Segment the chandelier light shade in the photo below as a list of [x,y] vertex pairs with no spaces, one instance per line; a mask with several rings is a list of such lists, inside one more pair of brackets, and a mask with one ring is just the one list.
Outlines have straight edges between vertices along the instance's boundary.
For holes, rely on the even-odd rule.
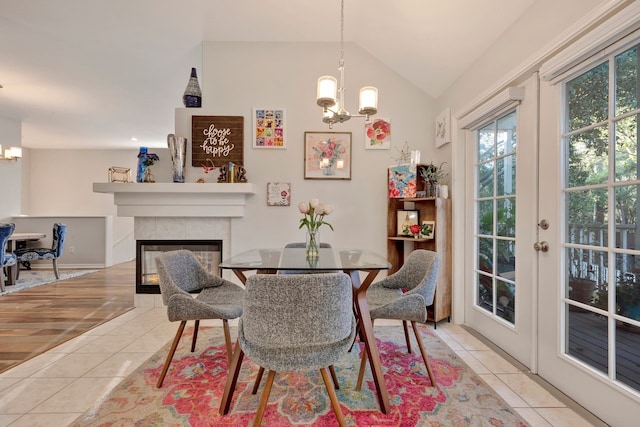
[[342,123],[348,120],[352,117],[364,117],[368,120],[370,116],[377,114],[378,94],[378,89],[372,86],[367,86],[360,89],[359,106],[359,116],[353,116],[345,109],[344,96],[345,91],[344,84],[344,0],[341,0],[341,20],[340,39],[341,47],[339,67],[339,80],[331,76],[323,76],[318,79],[317,86],[317,105],[323,108],[322,122],[329,124],[330,129],[334,123]]
[[323,76],[318,79],[317,90],[317,103],[320,107],[325,108],[331,107],[335,105],[337,101],[337,81],[335,77],[329,76]]
[[370,116],[371,115],[375,115],[377,112],[378,90],[372,86],[367,86],[360,89],[359,106],[359,114]]

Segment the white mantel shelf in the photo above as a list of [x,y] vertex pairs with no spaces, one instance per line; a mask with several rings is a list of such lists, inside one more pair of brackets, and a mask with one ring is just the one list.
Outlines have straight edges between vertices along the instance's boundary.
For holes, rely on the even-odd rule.
[[248,197],[254,194],[253,184],[249,183],[93,183],[93,191],[99,193],[113,193],[118,216],[127,217],[244,217],[244,211]]

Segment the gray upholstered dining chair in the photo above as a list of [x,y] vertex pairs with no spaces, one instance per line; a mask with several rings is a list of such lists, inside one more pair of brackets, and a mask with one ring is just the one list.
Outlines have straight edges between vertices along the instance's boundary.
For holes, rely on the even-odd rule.
[[[0,292],[4,292],[5,290],[4,270],[6,269],[8,278],[10,274],[13,275],[11,282],[15,283],[16,277],[16,271],[18,270],[16,254],[9,252],[7,254],[6,249],[9,238],[15,229],[15,224],[11,223],[6,223],[4,224],[0,224]],[[10,268],[12,266],[16,267]]]
[[[424,323],[427,319],[427,307],[433,305],[440,261],[437,252],[419,249],[411,252],[399,270],[380,281],[373,283],[367,290],[367,300],[370,310],[372,322],[376,319],[395,319],[402,320],[408,352],[411,353],[409,335],[406,322],[410,322],[431,382],[432,386],[437,386],[416,323],[417,322]],[[366,347],[363,351],[358,381],[355,389],[360,390],[366,365]]]
[[[220,409],[222,415],[228,413],[244,354],[261,367],[269,370],[253,426],[260,425],[267,403],[276,372],[320,370],[338,421],[341,426],[345,423],[334,389],[339,384],[332,367],[348,349],[355,334],[355,319],[352,307],[352,286],[350,277],[344,273],[304,274],[280,275],[256,274],[247,279],[244,309],[238,328],[238,342],[236,346]],[[331,379],[327,372],[330,367]],[[260,373],[255,384],[260,381]]]
[[[181,321],[179,326],[162,371],[157,383],[157,388],[161,387],[178,344],[183,333],[188,320],[195,320],[191,351],[195,350],[198,329],[200,320],[209,319],[222,319],[228,361],[230,361],[232,352],[228,320],[238,318],[242,313],[244,294],[244,289],[237,285],[207,271],[192,252],[188,250],[176,250],[162,253],[155,258],[163,302],[167,307],[167,314],[170,322]],[[197,293],[196,297],[191,293]]]
[[[36,260],[52,260],[54,273],[57,280],[59,278],[59,273],[57,261],[62,255],[67,231],[67,226],[62,223],[54,223],[52,235],[52,247],[48,248],[36,247],[32,248],[28,247],[14,250],[19,263],[35,261]],[[19,278],[19,268],[16,268],[17,271],[16,278]]]

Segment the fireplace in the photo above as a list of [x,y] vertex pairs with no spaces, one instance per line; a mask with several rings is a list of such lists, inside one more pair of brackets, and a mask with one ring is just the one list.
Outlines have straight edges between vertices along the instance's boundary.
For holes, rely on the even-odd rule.
[[185,249],[192,251],[200,261],[207,271],[217,275],[219,274],[219,266],[222,256],[222,240],[137,240],[136,249],[136,294],[160,294],[159,280],[156,268],[155,257],[161,253],[174,250]]

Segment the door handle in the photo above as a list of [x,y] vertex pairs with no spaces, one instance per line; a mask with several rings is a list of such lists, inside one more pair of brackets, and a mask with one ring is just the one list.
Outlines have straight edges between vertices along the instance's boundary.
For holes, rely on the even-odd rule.
[[548,242],[544,241],[540,242],[535,242],[533,246],[534,250],[539,251],[546,252],[549,250],[549,246]]

